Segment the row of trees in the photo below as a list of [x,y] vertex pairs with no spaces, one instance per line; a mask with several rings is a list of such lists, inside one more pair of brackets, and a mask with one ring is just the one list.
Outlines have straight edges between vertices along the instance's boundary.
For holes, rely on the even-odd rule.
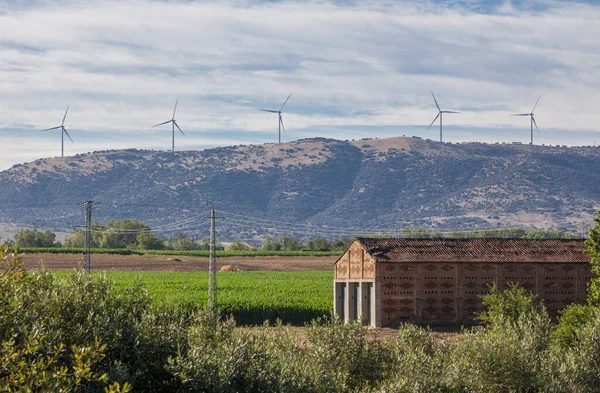
[[[97,222],[93,224],[92,243],[93,248],[169,249],[178,250],[203,250],[209,248],[209,238],[204,238],[198,241],[184,233],[179,233],[166,239],[161,238],[152,232],[150,226],[140,220],[129,219],[111,220],[105,225]],[[402,236],[406,238],[436,238],[440,237],[453,238],[515,238],[536,239],[559,238],[575,238],[572,234],[558,230],[543,230],[537,229],[529,230],[517,227],[483,230],[472,232],[457,231],[443,232],[422,227],[401,229]],[[276,238],[267,236],[260,245],[254,245],[237,241],[231,244],[230,249],[237,251],[261,249],[275,251],[285,250],[294,251],[344,251],[355,238],[349,237],[342,237],[335,240],[319,237],[303,241],[286,236]],[[63,243],[56,241],[56,234],[49,230],[41,231],[34,229],[22,229],[15,236],[13,241],[4,242],[5,244],[23,247],[84,247],[85,232],[80,229],[75,230],[72,236],[66,238]],[[365,236],[388,237],[390,235],[374,234]]]

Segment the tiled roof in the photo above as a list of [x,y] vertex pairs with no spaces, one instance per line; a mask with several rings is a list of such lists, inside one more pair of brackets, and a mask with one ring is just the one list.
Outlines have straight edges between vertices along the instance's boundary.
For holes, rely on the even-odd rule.
[[369,254],[378,262],[522,262],[554,262],[589,263],[590,257],[583,252],[586,248],[583,239],[550,239],[544,240],[522,239],[480,238],[466,239],[447,239],[443,238],[429,239],[383,238],[359,238],[358,240]]

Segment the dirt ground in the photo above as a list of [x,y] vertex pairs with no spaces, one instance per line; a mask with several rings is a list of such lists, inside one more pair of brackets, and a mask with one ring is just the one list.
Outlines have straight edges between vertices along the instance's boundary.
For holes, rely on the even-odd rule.
[[[132,255],[114,255],[98,254],[91,256],[91,270],[110,271],[208,271],[208,257],[184,256]],[[290,272],[311,271],[333,271],[333,265],[338,257],[277,257],[272,256],[268,257],[217,257],[217,267],[231,270],[250,271],[286,271]],[[70,270],[78,267],[83,261],[83,256],[79,254],[24,254],[23,259],[26,268],[30,270],[37,270],[43,267],[49,270]]]

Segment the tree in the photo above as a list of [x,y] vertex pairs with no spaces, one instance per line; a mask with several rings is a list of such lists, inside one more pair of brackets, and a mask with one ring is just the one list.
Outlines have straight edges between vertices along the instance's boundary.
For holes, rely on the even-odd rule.
[[263,250],[274,251],[280,251],[282,248],[282,244],[275,239],[270,237],[266,237],[263,242],[262,247]]
[[[81,229],[76,229],[71,236],[67,237],[64,242],[64,247],[83,248],[85,244],[85,231]],[[98,222],[93,223],[93,230],[91,240],[92,240],[91,245],[92,248],[99,248],[101,243],[103,232],[106,228]]]
[[252,247],[249,245],[240,241],[235,241],[229,246],[228,250],[233,251],[248,251],[252,250]]
[[527,291],[522,287],[517,284],[510,283],[507,289],[500,291],[497,288],[496,284],[491,285],[489,294],[481,295],[482,304],[485,308],[484,312],[476,313],[476,319],[480,322],[488,324],[498,323],[502,321],[512,323],[516,323],[521,316],[537,313],[547,314],[543,304],[537,301],[537,295]]
[[331,250],[331,246],[330,242],[326,239],[322,237],[317,237],[319,238],[312,239],[306,242],[307,249],[308,248],[312,251],[329,251]]
[[[198,249],[201,250],[209,250],[210,248],[210,237],[205,237],[198,242]],[[215,238],[215,249],[218,250],[224,250],[224,248],[217,238]]]
[[154,234],[147,232],[143,232],[138,234],[136,238],[137,244],[137,248],[145,250],[159,250],[165,247],[164,241]]
[[290,251],[297,251],[301,250],[305,247],[304,246],[302,242],[292,238],[283,236],[281,239],[282,247],[282,249]]
[[331,247],[332,251],[345,251],[355,239],[356,238],[348,237],[342,237],[332,242]]
[[589,229],[589,236],[585,243],[587,247],[587,252],[590,256],[591,267],[592,273],[597,276],[591,279],[588,288],[588,301],[595,305],[600,305],[600,211],[598,211],[598,215],[593,221],[596,223],[595,227]]
[[106,248],[133,248],[137,247],[137,237],[140,232],[147,232],[151,229],[148,225],[138,220],[127,218],[128,219],[116,220],[110,220],[108,223],[108,228],[103,232],[99,247]]
[[15,234],[15,244],[19,247],[54,247],[59,245],[56,241],[56,234],[50,231],[51,230],[39,231],[36,229],[22,229]]
[[198,245],[194,239],[181,232],[179,232],[174,236],[168,239],[167,244],[170,249],[179,250],[193,250],[198,249]]

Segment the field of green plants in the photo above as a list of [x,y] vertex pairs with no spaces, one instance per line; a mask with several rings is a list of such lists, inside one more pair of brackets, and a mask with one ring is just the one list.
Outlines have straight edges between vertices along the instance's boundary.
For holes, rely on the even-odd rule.
[[[278,318],[287,324],[302,325],[315,318],[329,315],[332,309],[333,289],[332,290],[333,272],[279,272],[258,271],[254,272],[217,272],[217,282],[218,288],[217,297],[218,307],[224,315],[233,315],[238,324],[261,324],[266,320],[273,322]],[[142,284],[158,305],[173,305],[185,311],[192,311],[205,307],[207,302],[208,273],[204,272],[100,272],[93,275],[105,275],[120,290],[136,287],[136,281]],[[53,272],[59,278],[66,278],[75,273],[69,272]]]
[[[342,255],[343,251],[286,251],[266,250],[240,251],[218,250],[215,255],[222,257],[247,256],[331,256]],[[112,249],[108,248],[97,248],[91,250],[92,254],[107,254],[130,255],[170,255],[193,256],[209,256],[209,250],[146,250],[119,248]],[[79,254],[83,253],[83,248],[57,247],[24,247],[19,249],[23,253],[40,253],[63,254]],[[10,251],[14,251],[11,247]]]

